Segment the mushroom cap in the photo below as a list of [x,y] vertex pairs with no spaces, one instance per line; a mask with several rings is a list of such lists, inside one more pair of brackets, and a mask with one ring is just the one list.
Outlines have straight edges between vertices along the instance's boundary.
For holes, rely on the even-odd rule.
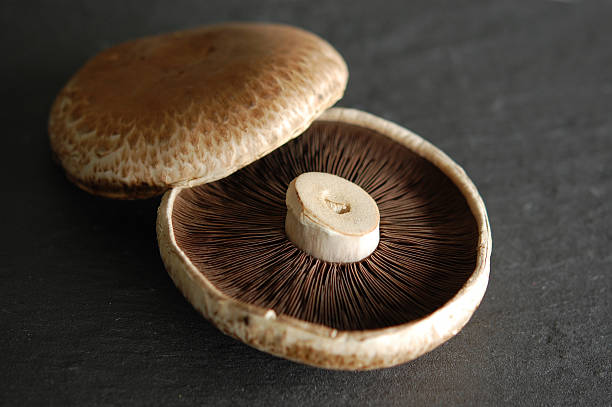
[[160,253],[171,278],[193,306],[222,331],[260,350],[292,360],[315,366],[333,369],[362,370],[393,366],[413,359],[435,348],[456,334],[468,321],[483,297],[488,283],[491,248],[491,234],[485,206],[476,188],[461,167],[433,145],[408,130],[388,121],[360,111],[350,109],[334,108],[324,113],[319,119],[356,125],[373,130],[405,146],[437,167],[454,183],[466,200],[478,228],[478,240],[476,265],[471,275],[460,290],[446,303],[425,317],[402,324],[378,329],[345,331],[283,315],[277,315],[273,310],[236,300],[225,294],[203,275],[176,242],[172,221],[172,216],[175,199],[183,188],[174,188],[165,194],[158,212],[157,230]]
[[146,198],[160,193],[172,186],[192,186],[223,178],[275,149],[303,132],[315,118],[342,97],[349,74],[345,62],[333,47],[315,35],[297,28],[281,25],[246,23],[231,23],[137,39],[110,48],[93,57],[70,80],[57,96],[50,113],[49,124],[50,143],[55,156],[64,168],[69,179],[88,192],[112,198]]

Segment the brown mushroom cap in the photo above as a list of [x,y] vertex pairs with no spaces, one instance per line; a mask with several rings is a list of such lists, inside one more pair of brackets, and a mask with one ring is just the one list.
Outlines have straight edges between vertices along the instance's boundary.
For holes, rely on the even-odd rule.
[[342,96],[348,77],[347,68],[341,56],[324,40],[303,30],[283,25],[233,23],[210,26],[187,31],[143,38],[117,45],[95,56],[73,76],[56,98],[50,113],[49,130],[52,150],[71,180],[88,192],[114,198],[146,198],[160,193],[172,186],[191,186],[220,179],[245,166],[302,133],[316,117]]

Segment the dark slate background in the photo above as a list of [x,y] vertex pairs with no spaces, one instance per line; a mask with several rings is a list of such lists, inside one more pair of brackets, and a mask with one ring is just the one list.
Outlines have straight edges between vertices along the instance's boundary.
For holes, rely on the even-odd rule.
[[[370,2],[304,1],[118,2],[113,4],[101,1],[28,3],[4,0],[0,6],[2,102],[2,219],[0,291],[0,402],[4,405],[294,405],[574,405],[611,405],[612,139],[612,3],[608,1],[380,1]],[[412,129],[439,146],[466,169],[487,202],[494,243],[489,290],[467,328],[449,342],[417,360],[395,368],[364,373],[327,371],[296,364],[261,353],[225,336],[193,311],[166,275],[156,247],[154,224],[159,199],[137,202],[116,202],[90,196],[70,184],[51,160],[46,131],[47,114],[55,94],[86,59],[106,47],[134,37],[226,20],[283,21],[312,30],[330,41],[347,59],[351,76],[345,98],[338,105],[366,110]]]

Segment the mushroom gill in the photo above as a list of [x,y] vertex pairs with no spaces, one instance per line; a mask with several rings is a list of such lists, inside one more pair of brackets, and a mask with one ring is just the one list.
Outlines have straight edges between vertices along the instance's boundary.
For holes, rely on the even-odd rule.
[[[434,165],[402,145],[372,130],[350,124],[318,120],[301,136],[235,173],[218,181],[183,190],[176,197],[172,218],[176,243],[203,275],[223,293],[237,300],[273,310],[277,313],[340,330],[368,330],[398,325],[424,317],[439,308],[456,294],[474,271],[477,259],[478,227],[465,198],[451,180]],[[380,214],[380,240],[377,248],[367,257],[357,262],[333,263],[313,257],[295,246],[285,234],[286,205],[285,197],[288,186],[295,177],[308,172],[320,172],[336,175],[359,186],[375,200]]]

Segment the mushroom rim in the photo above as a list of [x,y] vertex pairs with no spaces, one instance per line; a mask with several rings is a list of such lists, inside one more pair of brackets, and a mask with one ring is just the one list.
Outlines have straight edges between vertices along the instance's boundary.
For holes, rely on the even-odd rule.
[[215,287],[193,264],[178,245],[175,239],[172,221],[172,213],[175,199],[185,187],[176,187],[166,192],[158,210],[157,230],[160,253],[169,274],[177,286],[192,305],[223,332],[263,351],[292,360],[323,368],[361,370],[392,366],[409,361],[433,349],[458,333],[469,320],[481,301],[487,288],[490,266],[490,258],[492,245],[490,227],[485,206],[475,186],[461,167],[435,146],[414,133],[394,123],[359,110],[344,108],[333,108],[324,112],[316,121],[347,123],[370,129],[405,146],[441,170],[453,183],[464,197],[477,224],[478,234],[477,256],[475,269],[459,291],[442,306],[427,316],[398,325],[375,329],[342,331],[323,325],[284,315],[277,315],[269,309],[240,301],[228,296]]

